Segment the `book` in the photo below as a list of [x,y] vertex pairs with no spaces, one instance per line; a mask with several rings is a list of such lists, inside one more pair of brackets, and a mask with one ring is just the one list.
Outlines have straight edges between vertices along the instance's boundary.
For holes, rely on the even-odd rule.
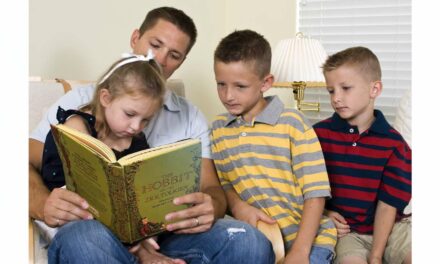
[[199,191],[201,159],[201,144],[199,139],[189,139],[170,144],[144,150],[125,156],[117,160],[112,150],[102,142],[97,139],[62,124],[50,126],[62,161],[67,189],[77,193],[89,203],[89,212],[98,220],[106,226],[124,243],[130,244],[145,238],[153,236],[166,231],[165,226],[171,222],[165,221],[164,216],[171,212],[180,210],[188,207],[188,205],[173,205],[172,200],[176,197]]
[[281,231],[277,223],[273,224],[268,224],[262,221],[258,221],[256,226],[259,231],[261,232],[268,238],[272,245],[275,255],[275,264],[277,264],[284,263],[285,253],[284,242]]

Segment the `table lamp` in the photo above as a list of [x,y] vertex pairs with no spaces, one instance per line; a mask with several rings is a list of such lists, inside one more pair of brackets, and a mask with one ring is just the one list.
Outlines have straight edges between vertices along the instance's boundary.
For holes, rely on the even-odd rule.
[[301,111],[315,111],[319,112],[320,107],[319,103],[303,102],[304,98],[304,93],[306,88],[321,88],[326,87],[325,81],[321,67],[327,58],[327,54],[319,41],[305,36],[300,31],[295,38],[281,40],[274,49],[272,61],[272,72],[275,77],[275,81],[272,87],[281,88],[288,88],[293,89],[294,98],[296,102],[296,108]]

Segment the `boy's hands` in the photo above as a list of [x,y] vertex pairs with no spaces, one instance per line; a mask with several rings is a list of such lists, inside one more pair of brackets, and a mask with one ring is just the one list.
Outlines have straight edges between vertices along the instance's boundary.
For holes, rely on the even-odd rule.
[[86,210],[89,206],[87,202],[79,195],[63,188],[55,188],[50,194],[46,200],[44,207],[44,222],[48,225],[52,227],[60,226],[74,220],[87,219],[94,219],[91,213]]
[[338,238],[340,238],[350,233],[350,227],[347,223],[344,217],[338,213],[337,212],[328,210],[327,212],[327,216],[332,219],[336,227],[337,231]]
[[283,263],[290,264],[309,264],[309,256],[307,253],[299,252],[294,252],[290,251],[286,256]]
[[382,264],[382,259],[383,258],[379,257],[370,256],[368,260],[368,263],[371,264]]
[[246,222],[251,225],[255,227],[256,227],[258,221],[262,221],[269,224],[275,224],[276,220],[273,219],[267,215],[262,211],[261,210],[250,205],[243,201],[239,202],[241,203],[235,205],[233,210],[232,212],[234,217],[239,220]]

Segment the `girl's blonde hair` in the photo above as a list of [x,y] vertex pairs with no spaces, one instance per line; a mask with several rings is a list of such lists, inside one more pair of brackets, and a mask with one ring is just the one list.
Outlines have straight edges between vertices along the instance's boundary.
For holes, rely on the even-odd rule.
[[[98,133],[99,137],[104,137],[108,136],[110,129],[104,117],[104,108],[100,102],[100,92],[103,88],[108,90],[113,100],[123,95],[143,95],[158,100],[162,104],[165,91],[165,83],[160,66],[152,59],[148,60],[130,62],[118,67],[116,66],[120,63],[131,58],[123,58],[114,63],[98,80],[96,89],[92,100],[86,105],[80,108],[81,111],[89,111],[96,119],[95,128]],[[113,72],[108,76],[107,76],[112,70]]]

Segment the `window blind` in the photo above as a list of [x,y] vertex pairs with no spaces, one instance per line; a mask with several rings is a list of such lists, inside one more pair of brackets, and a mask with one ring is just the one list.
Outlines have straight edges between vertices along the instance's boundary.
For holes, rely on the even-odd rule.
[[[353,0],[299,0],[298,31],[306,35],[319,40],[323,45],[328,55],[353,46],[364,46],[372,50],[378,57],[381,64],[383,87],[382,94],[375,100],[375,108],[380,109],[391,124],[394,122],[398,104],[405,91],[411,88],[411,0],[371,0],[367,1]],[[322,109],[319,113],[313,112],[305,112],[306,116],[314,123],[330,116],[333,112],[326,89],[306,89],[305,101],[319,101]]]

